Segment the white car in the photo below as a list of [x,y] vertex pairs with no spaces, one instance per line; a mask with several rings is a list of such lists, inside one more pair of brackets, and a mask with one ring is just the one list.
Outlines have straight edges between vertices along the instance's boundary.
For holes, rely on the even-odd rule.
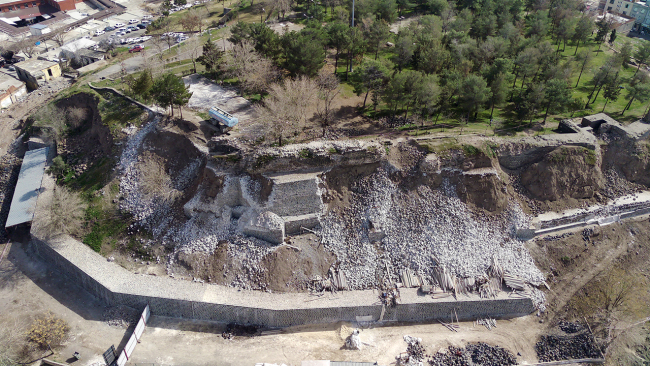
[[121,30],[120,28],[125,27],[125,24],[123,23],[116,23],[114,26],[114,28],[117,28]]
[[146,15],[142,16],[142,19],[153,19],[153,16],[151,15]]
[[139,20],[135,19],[131,19],[130,21],[129,19],[129,24],[135,24],[139,23]]
[[120,44],[127,44],[127,40],[123,38],[121,39],[120,40]]
[[102,30],[98,30],[96,31],[95,31],[94,35],[97,36],[103,35],[105,32]]
[[140,36],[141,42],[145,42],[152,38],[152,36],[142,36],[141,38]]
[[194,5],[199,5],[203,2],[199,1],[196,1],[195,0]]

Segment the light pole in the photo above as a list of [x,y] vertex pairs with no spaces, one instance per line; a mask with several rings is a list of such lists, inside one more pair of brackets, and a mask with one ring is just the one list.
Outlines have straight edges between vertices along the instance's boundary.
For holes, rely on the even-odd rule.
[[[355,0],[352,0],[352,11],[351,28],[354,28],[354,16]],[[350,61],[349,70],[351,72],[353,72],[353,62],[352,57],[350,57]]]

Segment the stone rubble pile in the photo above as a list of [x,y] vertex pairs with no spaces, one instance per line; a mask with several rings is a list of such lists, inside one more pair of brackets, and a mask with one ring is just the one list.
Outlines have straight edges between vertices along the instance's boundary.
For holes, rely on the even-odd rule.
[[[329,213],[322,217],[320,234],[325,247],[335,253],[348,280],[349,286],[354,289],[376,288],[379,279],[388,276],[397,278],[399,271],[408,268],[431,281],[436,267],[441,266],[458,278],[485,276],[493,261],[498,262],[503,270],[537,287],[544,280],[544,276],[536,267],[532,258],[521,242],[514,235],[517,227],[527,227],[528,219],[517,205],[513,205],[497,220],[477,216],[456,196],[453,187],[447,182],[440,191],[423,186],[412,192],[405,192],[389,179],[387,171],[381,171],[361,180],[353,187],[350,207],[341,214]],[[370,228],[381,230],[385,236],[381,241],[372,243],[368,236]],[[540,291],[536,296],[543,305],[543,295]]]
[[429,365],[434,366],[493,366],[497,365],[502,366],[517,365],[516,357],[509,351],[503,348],[495,346],[491,346],[485,343],[480,342],[469,344],[464,348],[451,346],[436,353],[428,359]]
[[[540,362],[560,361],[561,360],[588,358],[601,358],[602,356],[592,336],[586,331],[582,330],[581,332],[562,335],[543,335],[538,343],[536,343],[535,348]],[[571,328],[568,330],[572,331],[575,329]]]
[[137,310],[123,305],[119,305],[108,309],[104,312],[102,316],[104,321],[107,325],[112,326],[126,328],[137,323],[139,315]]

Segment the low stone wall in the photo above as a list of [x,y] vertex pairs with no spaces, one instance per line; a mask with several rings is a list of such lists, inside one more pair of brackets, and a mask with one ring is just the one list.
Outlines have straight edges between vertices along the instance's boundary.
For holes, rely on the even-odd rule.
[[[355,322],[358,316],[370,316],[378,322],[382,314],[382,305],[378,302],[379,294],[375,291],[347,291],[315,297],[305,293],[277,294],[254,291],[243,291],[223,286],[209,285],[165,277],[133,274],[116,264],[110,262],[83,244],[69,237],[63,237],[46,241],[34,234],[30,243],[30,252],[40,257],[86,290],[111,306],[126,305],[139,308],[149,303],[153,315],[223,322],[228,323],[254,324],[266,327],[277,327],[345,321]],[[530,298],[519,296],[509,296],[504,292],[496,298],[487,300],[474,296],[459,295],[457,301],[452,298],[436,299],[418,294],[417,289],[401,289],[401,302],[394,307],[385,308],[382,321],[419,322],[442,320],[448,321],[452,313],[461,320],[473,320],[486,317],[498,318],[524,316],[535,310]]]

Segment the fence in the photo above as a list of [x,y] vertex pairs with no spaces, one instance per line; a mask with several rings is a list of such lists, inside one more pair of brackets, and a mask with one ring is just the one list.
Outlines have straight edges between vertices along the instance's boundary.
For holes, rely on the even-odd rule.
[[124,366],[129,359],[133,352],[143,333],[150,315],[150,308],[147,304],[138,322],[134,331],[129,340],[125,346],[118,359],[116,365],[119,366]]

